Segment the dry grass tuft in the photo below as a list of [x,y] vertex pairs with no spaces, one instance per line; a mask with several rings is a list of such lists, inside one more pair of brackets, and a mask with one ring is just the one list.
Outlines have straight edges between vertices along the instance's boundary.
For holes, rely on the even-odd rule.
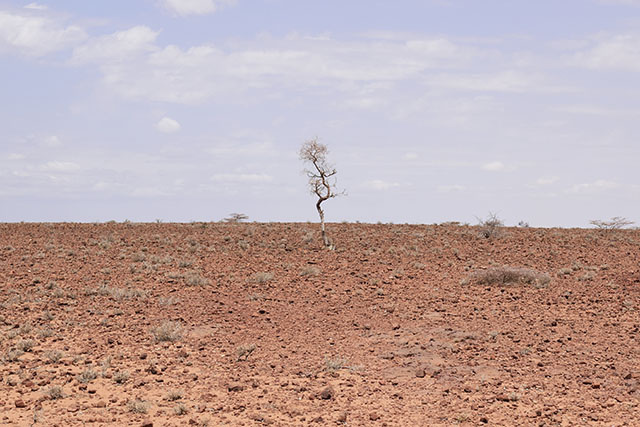
[[535,270],[526,268],[520,268],[504,266],[505,267],[495,267],[480,271],[475,272],[462,281],[463,285],[471,284],[484,285],[504,285],[525,284],[540,288],[545,287],[550,283],[551,279],[548,274],[539,272]]
[[180,322],[165,321],[160,325],[152,329],[151,332],[156,342],[173,342],[177,341],[181,339],[183,334],[183,330],[182,326]]

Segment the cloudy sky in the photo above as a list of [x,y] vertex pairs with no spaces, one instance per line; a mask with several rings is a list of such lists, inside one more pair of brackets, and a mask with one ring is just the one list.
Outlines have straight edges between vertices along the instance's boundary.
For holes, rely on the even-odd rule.
[[256,221],[315,221],[318,217],[296,152],[304,141],[315,137],[330,147],[329,158],[338,170],[338,183],[349,195],[325,203],[328,221],[404,222],[427,223],[454,221],[474,223],[492,211],[510,225],[524,220],[533,226],[588,226],[589,220],[622,216],[640,223],[640,0],[126,0],[94,1],[76,0],[0,1],[0,221],[154,221],[218,220],[237,211]]

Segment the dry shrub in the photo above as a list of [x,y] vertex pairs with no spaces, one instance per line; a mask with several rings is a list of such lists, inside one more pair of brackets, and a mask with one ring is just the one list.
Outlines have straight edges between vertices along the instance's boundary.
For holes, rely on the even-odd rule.
[[259,273],[255,273],[252,277],[252,281],[253,281],[257,283],[265,283],[270,281],[274,279],[274,274],[270,272],[257,272]]
[[523,284],[532,285],[535,287],[545,287],[550,283],[551,279],[548,274],[539,272],[532,269],[503,266],[505,267],[495,267],[480,271],[475,272],[462,281],[462,284],[493,285],[506,285]]
[[156,342],[175,342],[181,339],[183,335],[183,331],[182,324],[179,322],[166,321],[151,330],[152,335],[153,335]]

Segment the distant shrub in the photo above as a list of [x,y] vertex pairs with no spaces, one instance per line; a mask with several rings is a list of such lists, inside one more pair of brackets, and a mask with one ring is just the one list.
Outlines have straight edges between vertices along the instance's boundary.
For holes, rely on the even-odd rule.
[[495,213],[490,212],[486,219],[482,219],[478,218],[480,230],[480,235],[485,238],[493,238],[501,236],[503,231],[504,223]]
[[209,279],[206,278],[196,272],[190,272],[185,275],[185,283],[190,286],[205,286],[209,284],[210,283]]
[[464,285],[470,284],[485,285],[506,285],[523,284],[532,285],[536,287],[545,287],[550,283],[551,279],[549,275],[532,269],[524,268],[506,267],[496,267],[481,271],[475,272],[461,282]]
[[274,279],[274,274],[270,272],[258,272],[253,275],[252,278],[253,281],[259,283],[265,283],[270,281]]
[[231,213],[228,218],[224,218],[224,222],[235,223],[241,222],[250,218],[246,215],[241,213]]
[[301,276],[318,276],[321,272],[321,271],[318,267],[313,265],[310,265],[305,267],[300,271]]
[[593,220],[589,223],[599,228],[597,229],[608,231],[614,230],[621,229],[627,226],[635,224],[634,222],[622,217],[614,217],[607,221],[601,220]]

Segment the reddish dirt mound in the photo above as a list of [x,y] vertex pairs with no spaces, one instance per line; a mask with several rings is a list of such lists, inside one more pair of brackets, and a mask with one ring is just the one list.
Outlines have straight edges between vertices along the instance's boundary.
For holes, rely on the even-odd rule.
[[[330,224],[328,229],[338,245],[335,251],[322,250],[315,224],[0,224],[0,424],[34,425],[296,425],[638,425],[640,394],[640,230],[603,233],[595,230],[535,229],[506,229],[502,238],[482,238],[475,227],[455,226]],[[523,280],[475,281],[480,273],[507,266],[512,271],[551,276],[551,281]]]

